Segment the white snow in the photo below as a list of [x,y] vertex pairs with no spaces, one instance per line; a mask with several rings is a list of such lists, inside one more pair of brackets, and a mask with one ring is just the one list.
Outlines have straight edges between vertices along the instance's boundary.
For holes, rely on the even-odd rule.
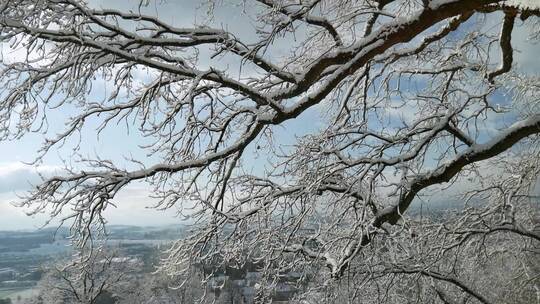
[[[508,0],[503,3],[509,6],[517,7],[523,9],[540,9],[540,0]],[[436,9],[440,7],[442,5],[450,3],[454,1],[455,0],[432,0],[429,5],[431,9]]]
[[540,9],[540,0],[509,0],[505,3],[508,5],[517,7],[523,9]]

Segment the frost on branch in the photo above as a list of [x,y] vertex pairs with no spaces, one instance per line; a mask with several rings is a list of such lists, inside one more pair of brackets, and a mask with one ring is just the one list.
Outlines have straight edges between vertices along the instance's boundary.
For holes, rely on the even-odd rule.
[[[539,9],[522,3],[487,0],[282,1],[266,0],[238,3],[239,18],[249,19],[254,28],[247,37],[216,21],[185,28],[170,24],[143,5],[137,11],[98,8],[80,0],[0,0],[0,36],[4,46],[21,52],[17,58],[4,57],[1,73],[0,138],[15,139],[31,132],[43,132],[47,136],[36,158],[37,163],[58,148],[70,159],[64,175],[47,178],[20,203],[34,213],[45,212],[71,226],[75,244],[84,248],[107,224],[103,211],[114,207],[118,194],[141,182],[153,187],[158,209],[175,208],[192,223],[191,232],[167,251],[161,270],[175,277],[203,263],[261,263],[269,287],[283,274],[298,271],[305,277],[322,270],[321,277],[309,279],[317,293],[350,275],[376,299],[379,283],[388,287],[390,297],[399,298],[413,278],[419,278],[423,288],[417,295],[449,302],[467,297],[487,304],[496,296],[484,293],[467,269],[467,264],[481,265],[470,256],[479,248],[490,254],[491,246],[480,247],[477,240],[504,235],[505,245],[525,249],[533,242],[538,242],[537,224],[530,214],[539,164],[532,155],[537,151],[540,116],[537,106],[538,78],[517,70],[514,53],[521,21],[538,22]],[[83,153],[88,128],[96,129],[102,137],[121,124],[143,139],[144,157],[128,156],[127,164]],[[469,204],[447,217],[420,215],[415,204],[437,189],[451,188],[470,178]],[[49,117],[64,110],[71,114],[60,131],[51,131]],[[516,172],[491,181],[483,170],[488,162],[501,172]],[[299,122],[303,125],[293,136],[283,133]],[[210,2],[216,13],[224,4]],[[500,30],[488,30],[493,19]],[[461,263],[448,263],[465,255]],[[525,266],[518,275],[529,273]],[[399,279],[394,289],[392,278]]]
[[536,9],[536,10],[540,9],[540,4],[538,1],[532,0],[509,0],[508,2],[507,0],[507,5],[515,7],[519,9],[528,10],[532,10]]

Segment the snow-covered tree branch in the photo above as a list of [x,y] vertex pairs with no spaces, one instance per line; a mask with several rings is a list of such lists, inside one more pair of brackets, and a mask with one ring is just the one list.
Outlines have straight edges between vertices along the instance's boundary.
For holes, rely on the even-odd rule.
[[[528,29],[529,38],[538,44],[540,8],[534,1],[471,0],[311,0],[307,1],[267,0],[228,2],[208,1],[209,21],[186,28],[170,23],[141,4],[138,11],[101,8],[80,0],[0,0],[0,41],[4,47],[23,54],[16,59],[5,55],[1,69],[0,138],[6,140],[20,139],[30,132],[43,132],[46,138],[34,161],[38,163],[55,151],[73,150],[62,174],[44,179],[20,204],[33,213],[45,212],[71,226],[76,245],[83,247],[107,224],[103,211],[114,206],[117,195],[136,182],[152,186],[157,209],[177,208],[193,225],[193,232],[170,248],[161,270],[174,275],[205,260],[236,261],[254,260],[268,264],[267,278],[290,270],[325,265],[328,271],[326,278],[340,280],[351,270],[377,281],[391,276],[410,277],[416,275],[436,280],[429,292],[445,302],[464,293],[485,304],[495,300],[468,282],[448,274],[448,256],[458,257],[465,251],[472,252],[470,241],[507,233],[538,246],[538,221],[529,215],[538,211],[537,189],[540,122],[539,77],[524,73],[516,56],[521,38],[514,33]],[[100,136],[122,124],[146,142],[140,145],[147,158],[118,153],[129,158],[124,164],[80,153],[90,127]],[[459,211],[450,219],[419,219],[414,204],[433,192],[459,185],[465,180],[472,181]],[[227,5],[238,6],[238,18],[244,18],[252,28],[249,35],[234,32],[225,24],[212,23],[212,13]],[[56,112],[70,113],[59,132],[49,131]],[[294,132],[294,141],[284,139],[283,130]],[[302,121],[304,129],[290,131],[293,123]],[[499,177],[485,169],[487,162]]]

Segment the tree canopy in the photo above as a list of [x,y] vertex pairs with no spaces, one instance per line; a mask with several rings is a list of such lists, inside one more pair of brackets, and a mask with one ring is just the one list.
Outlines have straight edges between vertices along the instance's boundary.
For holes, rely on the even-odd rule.
[[[160,269],[174,277],[207,260],[225,263],[255,261],[264,264],[263,274],[270,287],[285,273],[300,271],[306,276],[323,271],[313,282],[311,294],[325,292],[332,286],[352,300],[391,301],[414,294],[453,303],[462,297],[485,304],[498,300],[485,287],[506,280],[472,270],[502,266],[490,258],[500,255],[516,263],[512,273],[521,276],[522,299],[539,298],[538,284],[529,248],[538,248],[538,192],[540,113],[539,71],[529,71],[517,61],[517,46],[525,41],[540,42],[540,8],[533,1],[469,0],[299,0],[208,1],[201,4],[209,13],[204,21],[184,28],[160,17],[159,2],[144,1],[134,10],[111,9],[80,0],[0,0],[0,41],[9,48],[23,50],[22,59],[5,58],[1,68],[0,139],[18,139],[30,132],[44,132],[45,138],[34,163],[39,163],[53,149],[87,140],[86,127],[104,135],[119,125],[127,125],[131,135],[144,139],[145,156],[128,156],[126,164],[79,153],[76,143],[60,176],[48,176],[20,202],[33,213],[45,212],[71,226],[75,244],[84,247],[106,226],[102,211],[114,207],[116,195],[138,182],[151,186],[157,209],[177,208],[191,225],[191,231],[170,248]],[[229,22],[245,22],[242,34],[213,19],[227,5],[237,8]],[[50,116],[57,111],[71,113],[58,133],[49,132]],[[450,206],[451,197],[431,197],[445,187],[463,194],[457,208]]]

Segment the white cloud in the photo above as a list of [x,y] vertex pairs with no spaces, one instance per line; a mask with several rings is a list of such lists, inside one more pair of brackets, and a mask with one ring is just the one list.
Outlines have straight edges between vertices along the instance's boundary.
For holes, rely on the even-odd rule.
[[[53,42],[46,41],[42,43],[45,48],[36,50],[28,50],[28,45],[30,44],[30,40],[29,36],[16,35],[8,41],[0,43],[0,62],[6,65],[18,63],[28,63],[34,67],[43,67],[51,63],[53,59],[48,55],[54,50],[55,46]],[[55,29],[57,26],[50,25],[48,29]]]
[[21,190],[28,190],[33,186],[37,185],[42,180],[40,176],[47,176],[62,172],[61,168],[57,166],[45,165],[33,166],[24,164],[20,162],[11,162],[9,163],[0,163],[0,193],[10,192],[12,193]]
[[[19,199],[16,194],[22,194],[41,181],[40,175],[48,176],[62,173],[62,167],[46,165],[34,167],[17,162],[0,163],[0,230],[38,229],[50,219],[47,212],[31,216],[26,214],[30,209],[15,206]],[[109,224],[116,225],[155,226],[181,223],[181,219],[176,216],[177,211],[174,207],[167,210],[158,210],[151,208],[156,202],[151,196],[151,187],[141,184],[127,186],[114,200],[114,206],[109,206],[103,214]],[[48,225],[53,227],[59,223],[54,220]]]
[[12,194],[8,193],[0,193],[0,230],[7,230],[36,229],[40,228],[46,221],[48,217],[44,214],[41,214],[33,216],[29,216],[25,213],[25,209],[15,206],[12,202],[16,201],[17,197]]
[[109,224],[118,225],[153,226],[176,224],[180,223],[181,219],[176,216],[177,210],[175,207],[165,210],[157,210],[151,207],[157,203],[155,199],[151,198],[152,191],[150,187],[142,184],[129,186],[119,193],[117,197],[114,199],[115,207],[110,206],[103,214]]

